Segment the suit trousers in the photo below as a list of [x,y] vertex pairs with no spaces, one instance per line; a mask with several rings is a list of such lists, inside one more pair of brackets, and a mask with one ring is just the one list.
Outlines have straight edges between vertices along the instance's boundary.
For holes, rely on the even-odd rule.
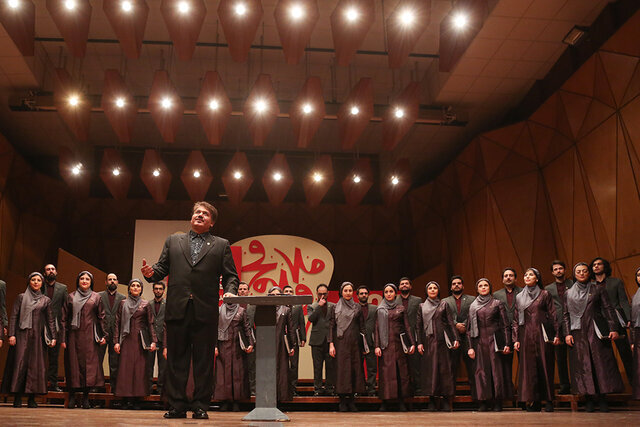
[[311,346],[314,375],[314,391],[319,391],[322,389],[323,381],[323,377],[322,373],[324,364],[326,375],[326,390],[332,392],[335,390],[336,378],[336,366],[335,359],[329,355],[329,344],[325,341],[321,346]]
[[294,352],[294,355],[289,357],[289,362],[288,379],[290,394],[291,396],[296,391],[297,381],[298,381],[299,361],[299,356],[300,348],[296,344]]
[[56,387],[58,384],[58,373],[59,355],[60,343],[57,339],[55,347],[47,347],[48,366],[47,369],[47,381],[50,387]]
[[474,385],[475,379],[475,367],[474,360],[468,357],[468,351],[469,349],[466,335],[461,335],[460,340],[460,346],[456,350],[451,350],[451,355],[452,371],[454,375],[454,381],[457,380],[459,371],[461,359],[464,363],[466,368],[469,383],[473,392],[475,389]]
[[422,384],[421,375],[421,356],[417,351],[412,354],[407,354],[407,357],[409,368],[410,379],[412,392],[414,396],[421,395],[421,388]]
[[116,387],[118,367],[119,361],[119,354],[115,352],[114,345],[114,337],[110,336],[106,345],[99,346],[99,357],[100,361],[103,361],[108,348],[109,378],[109,382],[112,394],[114,392]]
[[158,371],[157,382],[157,388],[159,392],[163,389],[166,369],[166,360],[163,355],[162,343],[158,341],[157,346],[157,350],[148,352],[147,370],[149,382],[149,391],[150,393],[152,388],[153,382],[153,375],[154,367],[156,363],[156,356],[157,358]]
[[365,355],[363,359],[364,363],[364,369],[366,376],[366,392],[375,392],[376,385],[377,367],[377,358],[374,352],[374,347],[371,342],[369,345],[370,351],[369,353]]
[[559,384],[561,388],[569,389],[571,385],[569,377],[568,358],[567,345],[563,343],[563,344],[554,347],[556,361],[557,371],[558,369]]
[[[165,394],[170,407],[178,411],[196,410],[197,409],[208,410],[213,392],[213,374],[215,347],[217,340],[217,317],[211,322],[200,322],[196,318],[192,299],[188,301],[184,318],[166,321],[168,359],[167,360]],[[193,375],[194,387],[193,398],[191,402],[187,398],[187,384],[191,361],[193,365]]]
[[630,345],[629,340],[627,335],[623,337],[613,341],[615,344],[626,372],[627,377],[630,384],[633,384],[633,354]]
[[246,360],[248,364],[249,382],[250,390],[250,394],[255,396],[256,390],[256,353],[255,348],[253,352],[247,354]]

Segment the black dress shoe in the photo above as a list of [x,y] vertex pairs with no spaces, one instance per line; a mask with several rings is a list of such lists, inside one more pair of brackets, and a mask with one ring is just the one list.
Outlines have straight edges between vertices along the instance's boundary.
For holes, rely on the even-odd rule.
[[30,396],[28,400],[27,407],[30,408],[37,408],[38,406],[35,400],[34,396]]
[[207,412],[201,409],[197,409],[193,411],[192,418],[195,419],[209,419]]
[[21,397],[16,396],[14,399],[12,407],[13,406],[14,408],[18,408],[22,406],[22,401]]
[[186,418],[186,411],[180,411],[173,409],[171,409],[163,415],[163,417],[169,419]]
[[232,410],[234,412],[238,412],[240,411],[240,407],[238,402],[233,402],[232,407],[231,411]]
[[54,392],[63,392],[63,389],[57,386],[52,386],[47,390]]
[[571,393],[570,386],[568,386],[564,385],[566,386],[561,386],[558,392],[558,394],[569,394]]

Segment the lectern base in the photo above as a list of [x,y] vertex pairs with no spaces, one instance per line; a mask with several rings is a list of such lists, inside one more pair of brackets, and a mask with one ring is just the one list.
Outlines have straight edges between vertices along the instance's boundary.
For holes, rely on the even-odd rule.
[[290,421],[289,417],[277,408],[255,408],[243,418],[243,421]]

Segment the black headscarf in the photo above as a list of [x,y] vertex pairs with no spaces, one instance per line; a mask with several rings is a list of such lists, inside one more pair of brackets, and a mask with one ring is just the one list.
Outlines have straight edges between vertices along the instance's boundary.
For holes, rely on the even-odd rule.
[[469,328],[467,332],[470,337],[474,338],[478,337],[479,333],[478,323],[477,318],[477,312],[493,300],[492,291],[492,285],[488,278],[480,278],[476,283],[476,290],[477,292],[478,284],[482,281],[486,281],[489,285],[489,294],[485,295],[478,295],[475,299],[470,306],[469,311],[468,317],[469,323]]
[[31,278],[39,275],[44,285],[44,278],[42,274],[38,272],[32,272],[28,277],[28,284],[23,296],[21,304],[19,322],[19,329],[23,330],[26,329],[32,329],[33,325],[32,314],[39,301],[44,295],[39,291],[34,291],[30,285]]
[[[576,280],[574,284],[570,289],[566,291],[567,299],[567,308],[570,314],[570,330],[581,330],[581,318],[586,308],[592,283],[589,281],[582,283]],[[573,275],[575,278],[575,271],[578,266],[585,266],[589,269],[589,265],[583,262],[578,262],[573,269]]]
[[[440,295],[440,285],[434,281],[430,281],[425,288],[425,292],[427,297],[422,305],[422,309],[423,327],[426,335],[428,336],[433,335],[433,331],[432,320],[434,314],[440,302],[439,293]],[[438,294],[435,299],[431,299],[428,295],[427,290],[430,284],[435,284],[438,288]]]
[[338,338],[342,338],[345,332],[351,324],[355,317],[361,309],[358,303],[355,302],[353,298],[347,301],[342,297],[343,289],[347,286],[351,286],[353,290],[355,288],[351,282],[343,282],[340,288],[340,298],[336,306],[335,312],[336,316],[337,334]]
[[[143,287],[142,280],[133,278],[129,281],[128,286],[129,289],[127,298],[125,300],[123,306],[121,322],[121,328],[120,333],[119,342],[122,343],[126,336],[130,334],[130,322],[133,315],[140,305],[143,300],[141,296]],[[136,296],[131,295],[130,289],[131,285],[136,282],[139,283],[141,287],[141,291],[140,295]]]
[[[73,328],[77,329],[80,325],[81,312],[85,304],[93,293],[93,286],[94,282],[93,275],[88,271],[83,271],[78,274],[76,281],[76,291],[74,295],[72,303],[73,309],[72,316],[72,320],[71,324]],[[90,287],[87,291],[83,291],[79,286],[80,277],[86,274],[90,277]]]
[[389,339],[388,314],[388,310],[393,310],[397,305],[395,297],[390,303],[384,296],[384,292],[387,287],[392,287],[397,295],[398,290],[397,286],[392,283],[387,283],[383,288],[383,297],[382,301],[378,306],[377,310],[378,324],[379,326],[378,331],[380,339],[381,349],[383,350],[387,348]]
[[537,282],[535,286],[525,286],[524,292],[520,292],[516,297],[516,305],[518,312],[518,321],[519,325],[524,325],[525,319],[525,310],[537,299],[540,294],[541,290],[541,276],[540,272],[536,269],[531,267],[524,271],[532,271],[537,278]]

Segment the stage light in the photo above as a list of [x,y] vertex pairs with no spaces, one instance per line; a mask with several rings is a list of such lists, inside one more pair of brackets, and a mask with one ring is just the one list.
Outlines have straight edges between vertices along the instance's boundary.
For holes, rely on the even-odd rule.
[[313,110],[312,106],[308,103],[303,106],[302,110],[304,114],[308,114],[312,112]]
[[215,99],[211,99],[208,105],[210,110],[215,111],[219,108],[219,102]]
[[360,111],[358,107],[356,106],[352,106],[350,110],[350,114],[356,116],[354,115],[358,115]]
[[71,95],[68,99],[68,104],[73,107],[75,107],[80,103],[80,99],[79,96],[74,94],[75,95]]
[[256,111],[259,113],[265,112],[267,108],[267,104],[265,100],[261,99],[260,99],[256,101],[254,106]]
[[356,175],[353,176],[353,182],[356,183],[356,184],[361,182],[361,180],[360,176],[356,174]]
[[200,171],[198,170],[194,170],[193,175],[194,178],[199,178],[201,175]]
[[396,176],[392,176],[391,178],[391,182],[394,186],[399,184],[399,178]]
[[289,11],[289,13],[291,17],[294,21],[297,21],[304,17],[305,11],[304,13],[304,9],[301,5],[297,4],[293,4],[295,5],[292,5]]
[[321,173],[317,172],[316,171],[313,175],[313,178],[314,182],[318,183],[318,182],[322,181],[323,177]]
[[160,175],[160,169],[156,169],[152,171],[154,172],[152,173],[154,177],[159,177]]
[[125,0],[121,2],[121,10],[127,13],[131,12],[133,8],[133,6],[132,2],[128,0]]
[[463,30],[468,25],[469,21],[469,19],[467,15],[461,12],[457,12],[452,18],[452,23],[454,27],[458,30]]
[[121,172],[119,168],[117,167],[116,167],[112,170],[112,174],[115,176],[119,176]]
[[67,10],[72,11],[77,7],[77,2],[74,0],[65,0],[64,5]]
[[360,15],[359,11],[355,8],[351,7],[346,10],[345,15],[346,19],[350,22],[354,22],[358,19]]
[[121,108],[123,108],[124,107],[126,103],[124,99],[125,98],[120,97],[116,99],[115,103],[116,107]]
[[12,9],[18,9],[21,5],[21,4],[20,0],[8,0],[7,3],[8,7]]
[[77,176],[78,175],[81,173],[82,165],[82,163],[79,163],[72,167],[71,172],[72,174]]
[[190,3],[187,1],[180,1],[177,6],[178,11],[182,14],[185,15],[190,12],[191,7]]
[[243,175],[242,172],[238,171],[235,171],[233,175],[234,179],[238,180],[241,179]]
[[172,100],[168,97],[166,97],[161,100],[161,104],[162,108],[167,109],[171,108],[172,104]]
[[409,8],[405,8],[405,9],[399,12],[398,19],[400,24],[406,27],[413,25],[415,21],[415,16],[414,12],[410,9]]
[[241,2],[240,2],[235,5],[234,10],[237,16],[244,16],[247,12],[247,8],[245,4]]
[[396,108],[394,112],[394,114],[396,118],[400,118],[404,117],[404,110],[400,108]]
[[273,175],[273,179],[278,182],[279,181],[283,178],[282,174],[279,172],[275,172]]

